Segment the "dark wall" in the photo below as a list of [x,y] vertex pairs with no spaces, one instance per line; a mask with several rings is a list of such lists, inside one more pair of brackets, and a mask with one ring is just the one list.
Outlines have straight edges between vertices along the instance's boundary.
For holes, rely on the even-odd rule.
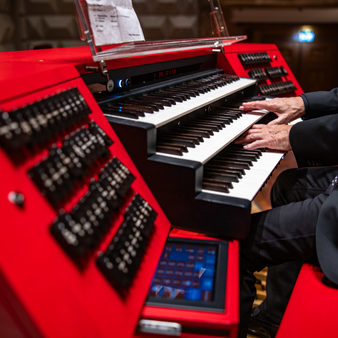
[[[0,51],[6,51],[45,48],[65,47],[83,45],[84,43],[80,41],[77,23],[75,17],[75,9],[73,0],[0,0]],[[199,3],[195,0],[133,0],[134,7],[139,17],[145,36],[147,40],[166,39],[174,39],[200,36],[199,11]]]
[[301,25],[291,24],[284,24],[249,24],[239,26],[239,32],[246,32],[248,36],[248,41],[259,43],[275,43],[278,47],[301,85],[304,91],[328,90],[338,86],[338,45],[337,40],[338,24],[316,24],[312,25],[314,31],[316,35],[315,40],[311,43],[301,43],[293,39],[301,27]]
[[[334,87],[338,87],[338,16],[334,17],[338,7],[338,0],[225,0],[221,0],[223,11],[230,35],[247,35],[247,42],[260,43],[273,43],[277,45],[298,80],[304,91],[328,90]],[[207,36],[210,31],[209,8],[207,1],[199,0],[200,6],[200,28],[201,36]],[[310,24],[316,35],[313,43],[302,43],[295,41],[294,37],[304,24]],[[266,10],[274,13],[268,20],[262,15],[255,19],[253,12],[250,17],[250,9],[262,13]],[[242,22],[238,22],[235,12],[248,10],[247,22],[245,22],[245,15],[242,15]],[[289,11],[292,17],[285,16],[285,23],[281,20],[279,15],[280,11]],[[309,16],[313,18],[319,10],[323,12],[315,18],[319,23],[313,22],[305,16],[311,12]],[[270,21],[269,23],[263,23],[259,20]],[[299,18],[299,22],[295,18]]]

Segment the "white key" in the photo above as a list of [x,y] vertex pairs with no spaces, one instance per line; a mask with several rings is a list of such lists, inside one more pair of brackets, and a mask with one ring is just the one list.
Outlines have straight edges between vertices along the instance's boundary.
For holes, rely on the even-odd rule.
[[159,152],[155,153],[164,156],[172,157],[181,159],[197,161],[203,163],[205,163],[223,149],[243,132],[248,129],[252,125],[262,118],[265,114],[259,115],[247,113],[243,113],[243,115],[219,131],[218,132],[214,131],[214,135],[213,135],[208,138],[204,138],[202,142],[193,148],[188,146],[188,152],[186,152],[181,155],[175,155]]
[[204,189],[201,191],[216,194],[226,196],[234,197],[246,199],[252,201],[261,188],[269,177],[272,172],[284,155],[284,153],[270,152],[263,152],[261,156],[258,160],[253,162],[253,166],[245,170],[245,173],[239,181],[232,184],[233,188],[227,193],[218,192],[210,190]]
[[[120,117],[123,119],[148,123],[152,124],[157,128],[167,123],[185,115],[202,107],[212,103],[218,100],[234,93],[238,91],[246,88],[256,83],[256,80],[251,79],[247,78],[240,78],[240,79],[231,83],[197,96],[182,102],[178,102],[170,107],[165,107],[156,112],[152,113],[145,113],[145,116],[139,117],[138,119],[134,119],[125,117]],[[106,116],[118,117],[116,115],[107,113]]]

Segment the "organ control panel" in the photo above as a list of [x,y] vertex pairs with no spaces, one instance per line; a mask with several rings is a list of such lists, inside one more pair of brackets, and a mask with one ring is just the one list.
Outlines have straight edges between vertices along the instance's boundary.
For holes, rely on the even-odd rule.
[[[105,88],[105,79],[92,59],[89,49],[85,47],[3,54],[0,58],[2,96],[0,100],[0,158],[2,175],[1,206],[3,220],[0,230],[0,304],[15,318],[16,326],[28,336],[64,336],[66,331],[71,337],[132,337],[154,273],[170,228],[176,226],[214,234],[232,239],[243,238],[248,230],[251,201],[284,154],[272,155],[261,152],[246,153],[232,142],[253,124],[267,118],[267,112],[243,113],[237,109],[242,100],[265,95],[297,95],[302,91],[275,45],[239,45],[225,46],[223,53],[202,48],[105,61],[114,87],[109,93]],[[251,175],[246,170],[256,165],[259,158],[264,160],[259,166],[269,168],[261,176],[259,184],[249,191],[234,188],[235,183]],[[232,249],[227,258],[238,268],[238,252]],[[245,156],[245,163],[240,159],[233,164],[233,159]],[[275,89],[264,92],[265,85]],[[260,62],[247,61],[258,57]],[[243,186],[251,186],[248,180]]]
[[278,96],[290,96],[302,94],[302,91],[297,81],[288,66],[279,50],[273,45],[243,44],[241,45],[234,45],[231,51],[227,52],[226,56],[233,68],[239,76],[248,76],[257,80],[258,86],[258,93],[262,95],[273,97]]
[[[136,325],[150,282],[170,228],[170,224],[159,205],[117,137],[106,120],[85,84],[78,76],[74,78],[72,68],[55,65],[30,70],[17,59],[16,67],[23,67],[20,76],[12,72],[12,78],[2,79],[0,155],[2,177],[1,184],[1,214],[0,303],[12,317],[23,336],[30,337],[130,337]],[[10,322],[1,317],[1,335],[5,337],[9,334],[6,328]],[[26,53],[27,63],[34,69],[34,54]],[[16,57],[15,53],[8,53],[7,57]]]

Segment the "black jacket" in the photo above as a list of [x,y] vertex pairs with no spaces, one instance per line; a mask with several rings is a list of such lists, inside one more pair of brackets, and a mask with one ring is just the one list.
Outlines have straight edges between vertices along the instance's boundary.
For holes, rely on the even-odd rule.
[[[292,149],[298,162],[308,160],[321,163],[327,165],[338,165],[338,88],[325,92],[314,92],[301,95],[303,99],[306,109],[304,117],[304,121],[296,124],[291,128],[290,135],[290,141]],[[316,247],[318,259],[322,270],[327,278],[338,285],[338,189],[335,189],[322,206],[318,218],[316,230]]]

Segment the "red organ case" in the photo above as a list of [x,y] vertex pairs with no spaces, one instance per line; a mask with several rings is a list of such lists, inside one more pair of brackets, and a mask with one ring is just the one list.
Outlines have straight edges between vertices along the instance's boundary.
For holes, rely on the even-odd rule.
[[52,65],[44,65],[37,52],[4,54],[1,59],[1,69],[6,68],[1,84],[1,145],[0,156],[2,179],[1,185],[0,268],[0,301],[6,315],[1,316],[1,336],[10,336],[17,331],[28,337],[131,337],[146,296],[151,279],[170,227],[169,222],[114,132],[104,117],[88,89],[72,65],[62,65],[63,53],[54,51],[60,59]]
[[[101,110],[99,97],[92,93],[94,84],[105,85],[105,80],[87,47],[5,53],[0,54],[1,87],[0,106],[0,141],[1,185],[0,202],[2,221],[0,227],[0,334],[5,337],[17,332],[24,336],[69,337],[129,337],[133,335],[157,265],[171,225],[161,208],[165,209],[162,199],[158,203],[133,162],[134,158],[127,146],[127,152]],[[216,62],[218,68],[229,74],[256,78],[261,95],[298,95],[301,89],[275,45],[238,44],[224,47],[223,54],[206,47],[111,60],[107,60],[106,64],[116,86],[111,96],[123,95],[130,90],[138,90],[144,82],[175,81],[175,76],[184,76],[185,66],[192,73],[196,64]],[[223,328],[225,321],[231,336],[235,334],[238,321],[238,248],[235,240],[229,247],[227,277],[227,313],[211,315],[211,326]],[[221,234],[233,238],[242,238],[246,231],[240,227]],[[137,133],[126,133],[123,142],[138,144]],[[147,307],[142,314],[163,318],[164,313]],[[200,321],[200,312],[187,311],[187,320]],[[234,212],[233,229],[237,228],[238,215]],[[172,311],[169,320],[181,313]],[[221,211],[222,203],[217,202],[217,211]],[[249,92],[254,95],[254,81]],[[207,330],[209,323],[201,321]],[[152,73],[151,79],[142,75]],[[197,230],[203,232],[204,227],[198,226]],[[205,222],[205,230],[212,223]],[[178,221],[172,224],[186,226]],[[210,207],[210,215],[215,214]],[[156,172],[159,177],[164,173]],[[219,319],[223,324],[217,325]]]

